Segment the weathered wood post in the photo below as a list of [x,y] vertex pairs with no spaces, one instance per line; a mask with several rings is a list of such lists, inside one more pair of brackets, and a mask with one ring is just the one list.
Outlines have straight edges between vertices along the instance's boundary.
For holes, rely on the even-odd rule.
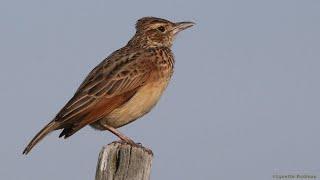
[[152,151],[143,147],[138,145],[134,146],[121,142],[116,141],[103,147],[99,155],[99,157],[96,171],[96,175],[95,180],[150,180],[150,175],[152,159],[153,155]]

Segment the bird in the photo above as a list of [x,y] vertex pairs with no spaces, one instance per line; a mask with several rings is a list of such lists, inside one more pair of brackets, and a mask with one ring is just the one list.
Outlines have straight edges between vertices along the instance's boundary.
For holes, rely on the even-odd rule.
[[161,18],[153,17],[144,17],[137,20],[135,25],[136,31],[132,38],[128,42],[125,46],[117,50],[112,53],[100,63],[89,73],[76,91],[74,95],[49,123],[40,130],[24,149],[23,154],[28,154],[35,145],[47,135],[51,132],[57,130],[62,130],[59,137],[68,138],[85,126],[89,125],[95,129],[105,131],[109,131],[120,138],[124,143],[135,144],[134,141],[122,133],[117,129],[132,122],[146,114],[155,106],[166,88],[173,74],[174,66],[175,62],[173,53],[171,49],[174,40],[178,33],[196,24],[190,21],[174,22]]

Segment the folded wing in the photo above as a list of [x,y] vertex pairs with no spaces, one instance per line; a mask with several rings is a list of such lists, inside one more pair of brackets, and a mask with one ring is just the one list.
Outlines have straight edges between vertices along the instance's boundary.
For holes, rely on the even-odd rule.
[[[63,129],[62,133],[59,135],[67,138],[83,127],[88,124],[90,124],[100,119],[105,116],[113,110],[127,102],[148,79],[154,69],[153,61],[150,58],[147,53],[136,52],[115,60],[112,62],[105,62],[96,67],[88,76],[79,88],[74,96],[58,114],[54,121],[59,123],[60,125],[58,129]],[[112,64],[113,68],[110,68],[110,64]],[[106,67],[105,64],[109,64]]]

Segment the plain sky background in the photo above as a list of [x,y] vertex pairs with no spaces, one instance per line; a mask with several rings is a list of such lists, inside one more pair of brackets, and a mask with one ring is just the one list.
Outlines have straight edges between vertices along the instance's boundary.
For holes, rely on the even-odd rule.
[[320,70],[320,0],[270,0],[266,1],[254,0],[184,1],[167,0],[155,1],[59,0],[52,1],[46,0],[0,0],[0,107],[1,115],[0,138],[0,179],[13,180],[44,180],[69,179],[86,180],[94,178],[98,154],[102,146],[118,139],[110,133],[97,131],[86,127],[67,140],[58,139],[58,132],[50,133],[27,157],[21,154],[23,149],[28,142],[44,125],[48,123],[73,94],[89,71],[110,53],[126,44],[135,31],[134,26],[136,20],[144,16],[153,16],[165,18],[175,21],[195,21],[197,25],[181,33],[176,40],[173,47],[176,59],[176,67],[174,77],[164,95],[154,110],[144,117],[120,130],[145,146],[153,149],[154,155],[151,180],[171,179],[176,180],[227,180],[231,179],[270,180],[274,174],[303,173],[320,176],[320,122]]

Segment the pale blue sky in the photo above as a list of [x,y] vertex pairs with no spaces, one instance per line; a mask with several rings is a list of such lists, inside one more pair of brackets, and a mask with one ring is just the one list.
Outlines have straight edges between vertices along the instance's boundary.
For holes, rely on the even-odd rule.
[[95,171],[98,154],[102,146],[117,139],[111,133],[95,131],[88,126],[67,140],[58,139],[58,132],[50,134],[27,157],[21,154],[26,143],[52,118],[71,96],[88,72],[106,56],[126,43],[134,33],[134,24],[137,19],[144,16],[154,16],[169,19],[173,21],[195,21],[197,25],[179,35],[175,42],[173,49],[176,59],[176,68],[173,80],[159,103],[151,113],[139,120],[120,129],[127,135],[151,148],[155,154],[152,170],[152,180],[172,179],[177,180],[214,180],[244,179],[253,180],[271,180],[273,174],[299,172],[305,172],[320,176],[320,133],[319,129],[320,111],[320,71],[320,1],[312,0],[276,0],[260,1],[256,0],[182,1],[167,0],[159,1],[140,1],[72,0],[68,1],[58,0],[53,1],[43,0],[1,0],[0,5],[0,78],[1,86],[0,100],[1,117],[0,179],[19,180],[93,179]]

